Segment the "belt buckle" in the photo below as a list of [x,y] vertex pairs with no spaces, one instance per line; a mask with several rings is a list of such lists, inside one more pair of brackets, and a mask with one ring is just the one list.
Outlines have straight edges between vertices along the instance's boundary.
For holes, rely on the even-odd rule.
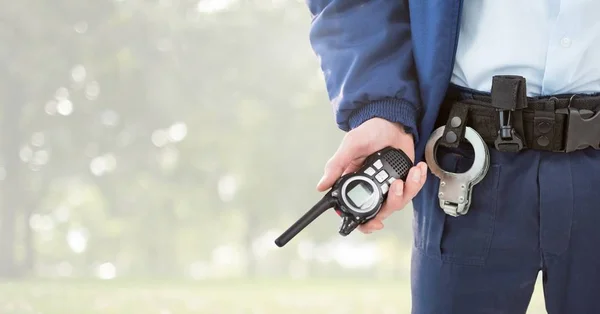
[[496,140],[494,142],[495,147],[498,151],[505,152],[518,152],[522,150],[524,146],[523,141],[515,131],[514,127],[511,124],[511,119],[512,111],[508,110],[498,110],[499,120],[500,124],[500,128],[498,131]]
[[564,135],[565,138],[564,143],[565,143],[564,152],[571,152],[589,147],[591,147],[597,150],[600,149],[600,111],[594,113],[593,111],[585,109],[577,109],[571,107],[571,101],[575,95],[572,96],[567,107],[555,110],[556,113],[567,115],[567,130]]

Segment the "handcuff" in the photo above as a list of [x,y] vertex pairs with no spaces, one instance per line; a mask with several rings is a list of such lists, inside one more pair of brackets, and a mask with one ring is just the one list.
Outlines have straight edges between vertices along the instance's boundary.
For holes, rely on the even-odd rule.
[[442,169],[438,163],[436,157],[440,139],[442,138],[446,126],[439,126],[432,134],[426,144],[425,153],[425,158],[429,168],[434,175],[440,179],[438,195],[439,205],[446,214],[455,217],[467,214],[472,203],[472,193],[473,187],[481,181],[487,173],[490,163],[490,155],[488,147],[479,133],[476,132],[473,128],[466,126],[464,130],[464,139],[470,143],[474,151],[474,160],[471,166],[466,172],[460,173],[455,173]]

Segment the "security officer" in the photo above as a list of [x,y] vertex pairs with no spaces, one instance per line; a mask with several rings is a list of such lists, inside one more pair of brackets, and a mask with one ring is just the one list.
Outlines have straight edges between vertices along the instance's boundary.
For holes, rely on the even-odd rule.
[[[600,208],[596,194],[600,189],[600,120],[596,115],[600,107],[600,0],[449,0],[445,1],[423,0],[306,0],[313,17],[310,35],[311,44],[320,61],[338,127],[347,132],[335,155],[327,162],[324,175],[316,188],[324,192],[342,173],[356,169],[367,155],[388,145],[403,149],[416,163],[405,182],[395,180],[384,207],[378,217],[359,229],[367,234],[382,229],[385,218],[413,201],[414,209],[414,240],[412,260],[412,313],[526,313],[539,271],[543,273],[545,300],[548,313],[600,313],[600,227]],[[479,158],[464,136],[466,128],[475,129],[489,148],[489,168],[481,181],[473,186],[468,214],[451,216],[440,207],[440,179],[431,173],[424,159],[426,145],[433,131],[441,127],[445,128],[436,156],[441,168],[458,173],[464,172]]]

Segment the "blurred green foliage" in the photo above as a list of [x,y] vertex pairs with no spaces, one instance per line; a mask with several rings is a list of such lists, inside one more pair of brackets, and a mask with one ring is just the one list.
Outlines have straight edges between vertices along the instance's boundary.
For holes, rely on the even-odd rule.
[[[322,196],[314,190],[326,160],[335,151],[343,134],[336,126],[317,60],[308,43],[310,15],[303,1],[162,1],[107,0],[92,4],[69,0],[45,4],[26,1],[9,3],[0,15],[5,24],[1,33],[4,44],[0,49],[7,71],[2,71],[2,125],[0,247],[0,275],[22,277],[192,277],[196,279],[245,276],[344,276],[348,275],[373,276],[390,271],[404,277],[410,238],[410,216],[402,215],[386,231],[370,238],[357,234],[341,240],[337,233],[339,218],[334,214],[325,215],[286,247],[276,250],[272,240]],[[366,250],[372,253],[372,258],[352,266],[334,261],[344,254],[359,256]],[[318,253],[343,242],[348,247],[329,257]]]

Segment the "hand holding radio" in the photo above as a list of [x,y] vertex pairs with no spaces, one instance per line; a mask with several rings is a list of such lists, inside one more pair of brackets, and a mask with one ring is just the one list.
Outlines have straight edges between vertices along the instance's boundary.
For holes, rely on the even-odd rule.
[[313,221],[328,209],[334,208],[343,221],[338,232],[345,237],[357,228],[366,234],[384,227],[382,221],[395,211],[405,207],[423,186],[427,172],[426,164],[422,162],[414,166],[414,149],[412,136],[408,134],[398,125],[379,118],[375,118],[367,121],[347,134],[333,157],[327,162],[324,175],[316,188],[320,191],[330,190],[318,202],[275,240],[277,246],[282,247]]
[[[387,146],[396,148],[404,152],[414,162],[414,143],[412,135],[406,133],[401,125],[379,118],[372,118],[347,133],[334,155],[330,158],[325,167],[324,174],[317,186],[318,190],[322,192],[330,188],[342,175],[356,171],[363,165],[367,156]],[[383,221],[396,211],[405,208],[425,184],[427,173],[427,166],[425,162],[420,162],[409,170],[406,180],[397,180],[391,184],[385,202],[377,215],[366,223],[357,227],[362,233],[370,233],[376,230],[380,230],[384,227]]]

